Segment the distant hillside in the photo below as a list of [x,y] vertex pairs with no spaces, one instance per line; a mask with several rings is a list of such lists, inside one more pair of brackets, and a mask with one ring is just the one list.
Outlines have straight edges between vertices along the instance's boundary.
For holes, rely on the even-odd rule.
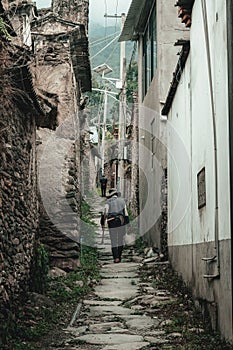
[[[120,34],[120,24],[118,23],[117,25],[105,27],[93,22],[90,22],[89,27],[90,57],[94,57],[91,61],[92,68],[93,68],[103,63],[107,63],[113,70],[110,76],[118,78],[120,74],[120,44],[117,39],[109,46],[99,54],[95,58],[94,56],[100,51],[109,43],[114,39],[114,37]],[[133,43],[126,43],[126,55],[127,65],[129,64],[130,58],[132,53]]]

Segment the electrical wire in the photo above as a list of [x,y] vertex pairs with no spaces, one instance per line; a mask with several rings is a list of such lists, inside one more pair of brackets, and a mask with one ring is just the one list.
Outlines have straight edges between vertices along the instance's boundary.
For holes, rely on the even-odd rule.
[[111,52],[110,54],[105,61],[106,61],[107,64],[111,58],[112,57],[119,46],[119,44],[117,43],[114,48]]
[[109,35],[103,39],[104,38],[101,38],[93,42],[91,42],[89,46],[92,48],[97,46],[103,43],[113,36],[117,35],[115,34],[120,34],[120,30],[119,32],[111,33],[113,34]]
[[107,48],[116,40],[119,38],[119,35],[118,35],[110,41],[105,47],[98,51],[95,55],[90,58],[92,60],[101,53]]

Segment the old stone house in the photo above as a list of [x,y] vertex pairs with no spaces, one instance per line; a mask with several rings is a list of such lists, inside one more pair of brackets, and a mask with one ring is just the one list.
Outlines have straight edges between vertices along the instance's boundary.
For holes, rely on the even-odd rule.
[[[43,241],[49,248],[52,265],[70,269],[77,266],[79,254],[79,224],[81,191],[80,187],[81,176],[80,172],[81,166],[80,144],[82,140],[81,135],[81,122],[83,113],[80,109],[80,99],[83,92],[90,91],[91,87],[91,78],[88,48],[88,42],[85,25],[68,20],[65,14],[65,19],[53,12],[49,12],[32,21],[31,30],[34,45],[35,61],[33,67],[35,83],[40,97],[48,111],[44,123],[44,130],[40,129],[38,133],[42,144],[39,148],[43,157],[44,161],[40,162],[41,186],[42,201],[46,204],[50,220],[42,215],[41,224],[41,230],[43,237]],[[53,125],[54,134],[47,131]],[[43,145],[44,137],[47,143],[45,149]],[[61,149],[62,142],[65,147]],[[56,139],[54,145],[54,135]],[[49,160],[50,167],[47,166]]]
[[[80,169],[80,132],[79,128],[80,108],[80,98],[82,93],[91,89],[91,81],[86,24],[88,20],[87,2],[79,8],[79,16],[83,19],[84,24],[61,18],[50,9],[39,13],[33,3],[25,1],[21,2],[13,2],[4,1],[4,7],[0,6],[1,16],[11,24],[12,45],[1,35],[1,58],[4,63],[1,67],[1,83],[0,150],[1,154],[0,223],[1,303],[2,327],[7,327],[7,319],[29,287],[30,274],[33,258],[35,238],[44,243],[50,253],[51,266],[55,265],[70,270],[79,265],[79,229],[80,200],[81,194],[79,189]],[[85,15],[81,15],[81,9],[85,10]]]
[[86,22],[88,13],[88,2],[67,12],[68,1],[65,3],[53,2],[52,7],[38,12],[33,4],[25,1],[9,7],[9,11],[12,15],[12,22],[17,32],[20,44],[28,46],[35,58],[31,63],[31,69],[33,74],[35,88],[45,115],[40,121],[40,128],[37,133],[38,137],[39,174],[40,208],[40,239],[48,249],[50,253],[50,264],[68,269],[73,268],[79,264],[79,229],[80,201],[81,195],[80,188],[80,115],[79,106],[82,93],[91,89],[91,79]]
[[[0,97],[0,222],[0,345],[4,340],[5,328],[7,328],[9,320],[29,288],[31,268],[33,260],[35,239],[38,228],[37,170],[36,153],[36,128],[43,113],[33,85],[33,80],[30,71],[30,53],[27,49],[13,45],[2,32],[0,38],[0,58],[1,62],[0,71],[1,80]],[[0,1],[0,13],[5,22],[9,23],[3,8]],[[11,27],[7,27],[11,35],[15,38],[15,33]]]

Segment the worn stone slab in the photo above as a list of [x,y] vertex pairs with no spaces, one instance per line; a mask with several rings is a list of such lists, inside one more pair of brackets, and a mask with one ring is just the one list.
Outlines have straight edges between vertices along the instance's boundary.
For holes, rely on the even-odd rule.
[[[143,338],[142,336],[127,334],[114,334],[110,333],[108,334],[87,334],[76,338],[77,340],[84,341],[89,344],[102,345],[113,345],[119,344],[134,343],[143,342]],[[120,347],[116,348],[119,349],[119,348]],[[123,348],[126,349],[126,347]]]
[[84,300],[83,303],[84,305],[97,306],[119,306],[122,302],[119,300],[120,301],[112,300],[107,301],[103,300]]
[[106,271],[109,272],[118,273],[127,271],[128,272],[134,272],[138,271],[138,267],[140,265],[136,263],[127,262],[123,262],[121,263],[115,264],[113,263],[103,267],[101,271],[101,273]]
[[102,272],[101,270],[101,277],[104,278],[137,278],[138,276],[137,271],[134,272],[125,270],[125,271],[118,272],[104,271]]
[[169,343],[169,340],[165,339],[163,339],[156,337],[152,337],[149,336],[145,337],[145,340],[151,343],[152,344],[156,345],[160,345],[164,344]]
[[65,333],[71,333],[76,335],[77,336],[81,335],[82,334],[87,332],[88,330],[88,326],[72,327],[69,326],[65,331]]
[[95,289],[95,295],[96,295],[100,298],[125,300],[126,299],[132,298],[136,296],[138,291],[137,288],[138,279],[136,278],[128,279],[130,278],[117,278],[115,279],[104,279],[102,280],[102,284],[97,286]]
[[150,317],[144,316],[139,316],[136,318],[132,318],[126,321],[126,325],[129,329],[136,330],[146,330],[150,329],[155,325],[156,321],[156,320],[151,319]]
[[110,305],[106,305],[104,306],[90,306],[89,311],[90,317],[97,316],[101,317],[103,315],[129,315],[133,313],[134,312],[130,309],[119,306]]
[[114,328],[108,333],[123,334],[131,334],[131,335],[135,333],[133,331],[132,333],[129,329],[125,328]]
[[115,346],[115,345],[106,346],[101,350],[139,350],[149,345],[149,343],[145,342],[137,342],[135,343],[128,343],[120,345]]
[[115,329],[119,329],[123,326],[122,325],[120,322],[108,322],[104,323],[96,323],[91,325],[90,324],[88,328],[91,333],[105,333],[109,331],[111,331]]

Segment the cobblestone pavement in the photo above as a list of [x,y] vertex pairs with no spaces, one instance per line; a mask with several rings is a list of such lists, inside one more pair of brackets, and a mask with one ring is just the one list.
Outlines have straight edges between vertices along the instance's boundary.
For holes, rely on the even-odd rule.
[[[137,254],[133,246],[128,247],[124,250],[121,263],[114,264],[112,260],[110,241],[108,231],[106,229],[104,244],[101,244],[100,212],[104,204],[103,198],[96,198],[92,201],[93,213],[93,217],[98,226],[98,230],[96,238],[96,244],[98,248],[99,256],[99,261],[101,265],[101,281],[97,284],[92,292],[88,295],[78,304],[75,312],[66,331],[68,338],[62,348],[66,350],[105,350],[170,349],[183,349],[182,342],[182,334],[173,327],[168,330],[172,322],[169,318],[169,315],[160,311],[164,308],[171,309],[171,314],[174,305],[179,303],[178,296],[172,293],[168,290],[157,287],[150,276],[144,280],[141,279],[143,266],[149,271],[156,266],[168,265],[168,262],[163,262],[155,261],[155,258],[145,259]],[[192,322],[188,323],[186,329],[197,337],[205,331],[203,329],[192,327]],[[195,349],[202,349],[202,347],[195,347]],[[191,349],[189,346],[184,349]],[[204,345],[203,349],[207,349]]]
[[[159,319],[151,312],[155,307],[174,302],[174,298],[167,290],[156,290],[150,283],[140,282],[139,269],[143,259],[135,252],[133,247],[128,247],[123,253],[123,258],[121,263],[115,264],[112,261],[110,241],[108,232],[105,233],[105,239],[104,244],[101,244],[101,227],[99,226],[97,234],[96,241],[99,253],[99,260],[101,264],[101,281],[96,286],[93,292],[85,297],[85,298],[77,307],[69,326],[66,330],[69,336],[63,349],[73,350],[77,349],[82,350],[88,349],[89,350],[114,350],[161,349],[165,345],[169,346],[173,341],[182,335],[178,333],[167,334],[162,328],[169,323],[169,319]],[[94,204],[93,215],[95,221],[99,224],[99,213],[103,205],[103,199],[97,199]]]

